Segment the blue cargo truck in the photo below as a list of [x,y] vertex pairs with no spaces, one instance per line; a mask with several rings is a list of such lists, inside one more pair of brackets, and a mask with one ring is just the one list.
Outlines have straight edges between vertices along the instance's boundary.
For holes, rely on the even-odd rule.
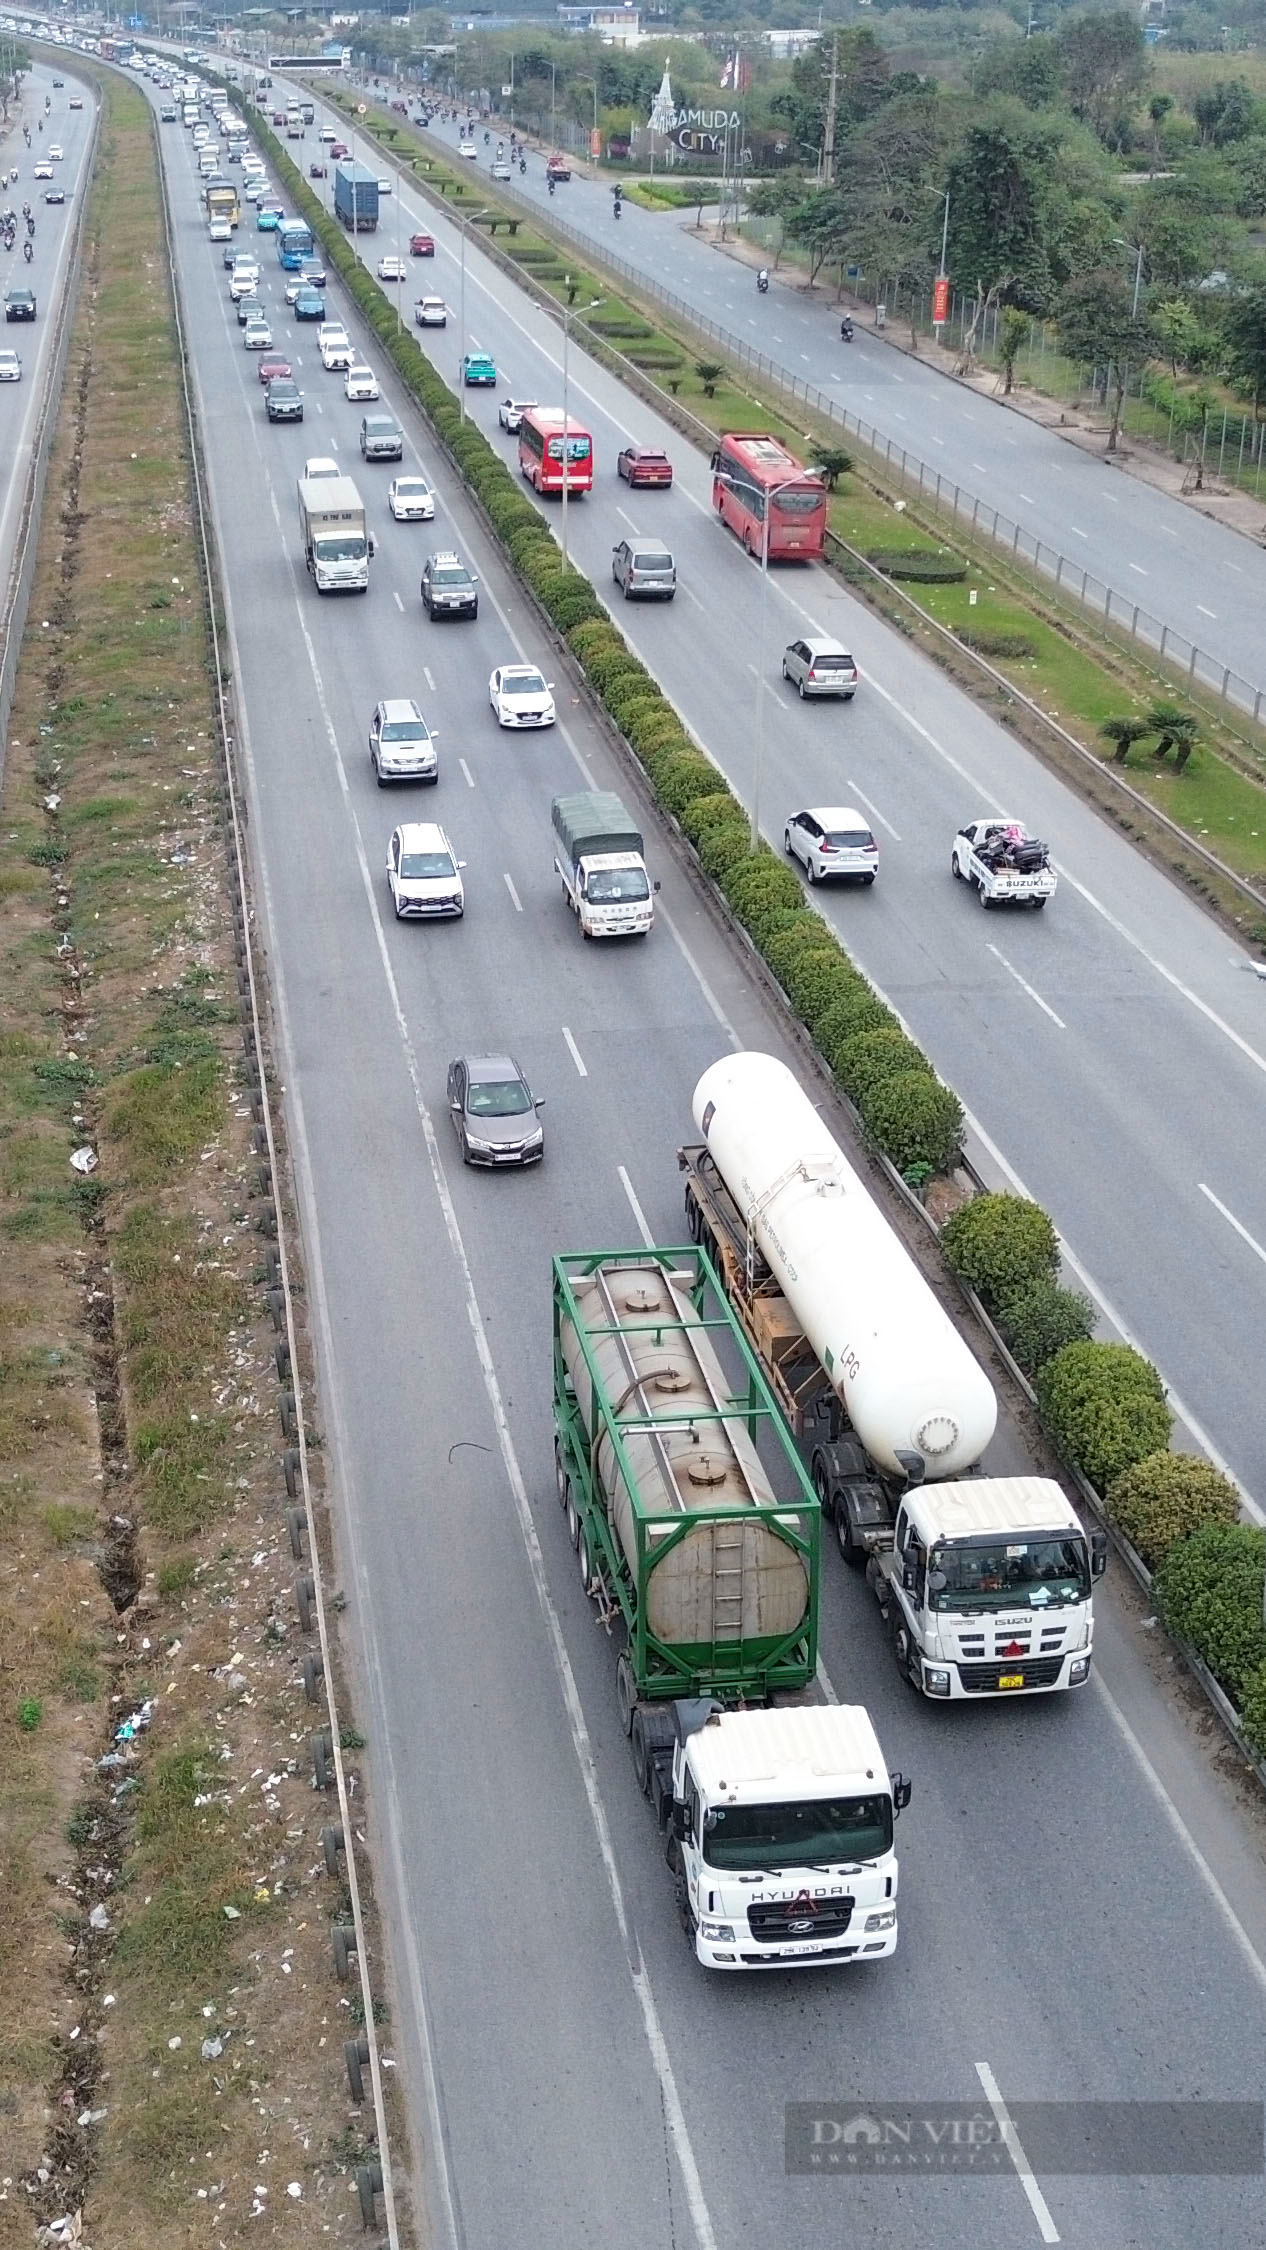
[[336,165],[334,187],[334,205],[336,216],[349,232],[375,231],[378,221],[379,193],[377,175],[363,165],[347,162]]

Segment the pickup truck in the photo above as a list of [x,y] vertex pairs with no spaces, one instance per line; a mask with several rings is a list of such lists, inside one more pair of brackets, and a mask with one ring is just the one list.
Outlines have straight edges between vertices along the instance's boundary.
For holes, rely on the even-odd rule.
[[37,301],[34,291],[24,287],[10,287],[4,295],[5,322],[35,321],[37,313]]
[[1057,889],[1057,878],[1049,863],[1048,847],[1017,821],[997,815],[975,819],[960,829],[954,839],[951,866],[955,879],[969,883],[977,892],[982,907],[989,908],[995,904],[1026,903],[1040,910]]
[[653,895],[645,864],[643,838],[617,796],[605,791],[581,791],[554,797],[551,809],[554,840],[554,866],[566,898],[586,939],[648,934],[653,922]]

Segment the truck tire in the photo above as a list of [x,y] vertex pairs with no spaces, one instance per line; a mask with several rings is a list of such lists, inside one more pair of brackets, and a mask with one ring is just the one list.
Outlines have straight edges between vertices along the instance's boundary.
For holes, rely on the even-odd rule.
[[978,883],[978,890],[979,902],[983,910],[987,911],[991,909],[993,902],[988,893],[983,877]]
[[597,1575],[594,1570],[587,1531],[581,1526],[579,1530],[576,1548],[582,1589],[587,1597],[592,1599],[597,1589]]
[[568,1479],[564,1465],[561,1445],[556,1436],[554,1446],[554,1455],[556,1490],[560,1505],[565,1508],[567,1504],[568,1492]]
[[642,1794],[649,1797],[650,1791],[651,1766],[645,1732],[645,1718],[640,1706],[633,1711],[630,1732],[630,1741],[635,1775]]
[[963,874],[958,859],[957,853],[953,853],[951,859],[951,872],[954,879],[958,881],[964,880]]
[[578,1547],[581,1525],[573,1491],[569,1480],[567,1487],[564,1502],[569,1539],[574,1549]]
[[1046,896],[1035,896],[1032,901],[1033,908],[1036,910],[1041,910],[1047,902]]

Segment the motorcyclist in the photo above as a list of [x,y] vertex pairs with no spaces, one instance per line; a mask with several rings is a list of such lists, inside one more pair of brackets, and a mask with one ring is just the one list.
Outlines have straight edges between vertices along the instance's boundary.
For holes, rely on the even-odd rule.
[[23,248],[23,253],[25,261],[29,264],[33,261],[33,248],[31,240],[27,239],[24,243]]
[[548,191],[551,197],[555,194],[555,180],[552,174],[548,176]]
[[757,273],[757,287],[759,292],[763,294],[768,292],[769,284],[769,270],[763,267]]
[[525,174],[527,169],[526,165],[526,161],[524,157],[520,157],[519,162],[519,169],[521,174]]
[[840,330],[841,339],[846,342],[852,342],[854,333],[853,320],[846,315],[842,320]]

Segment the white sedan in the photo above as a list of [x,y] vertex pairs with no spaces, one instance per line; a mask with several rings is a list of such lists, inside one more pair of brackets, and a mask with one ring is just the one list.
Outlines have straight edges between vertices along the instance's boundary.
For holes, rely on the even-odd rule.
[[478,151],[474,141],[464,140],[459,143],[458,153],[462,158],[477,159]]
[[214,243],[224,243],[232,240],[232,231],[231,224],[227,218],[217,217],[209,221],[209,239]]
[[395,521],[432,521],[436,512],[434,496],[426,479],[418,474],[406,474],[393,479],[388,491],[389,506]]
[[57,144],[52,144],[48,150],[49,159],[55,162],[64,160],[64,151],[61,145]]
[[11,349],[0,349],[0,381],[20,381],[22,376],[22,364],[18,353]]
[[358,402],[378,401],[380,394],[379,385],[371,368],[361,362],[348,367],[345,378],[345,394],[349,401]]
[[51,180],[53,176],[52,164],[46,161],[39,161],[34,168],[34,178],[38,180]]
[[539,670],[529,665],[504,665],[493,671],[489,684],[490,703],[501,728],[545,727],[555,724],[556,715],[551,683],[546,682]]
[[402,282],[406,277],[406,267],[403,260],[393,255],[386,255],[379,260],[376,268],[378,280],[386,282]]
[[498,420],[501,427],[510,434],[518,435],[524,414],[536,408],[538,402],[534,400],[518,399],[508,396],[498,403]]

